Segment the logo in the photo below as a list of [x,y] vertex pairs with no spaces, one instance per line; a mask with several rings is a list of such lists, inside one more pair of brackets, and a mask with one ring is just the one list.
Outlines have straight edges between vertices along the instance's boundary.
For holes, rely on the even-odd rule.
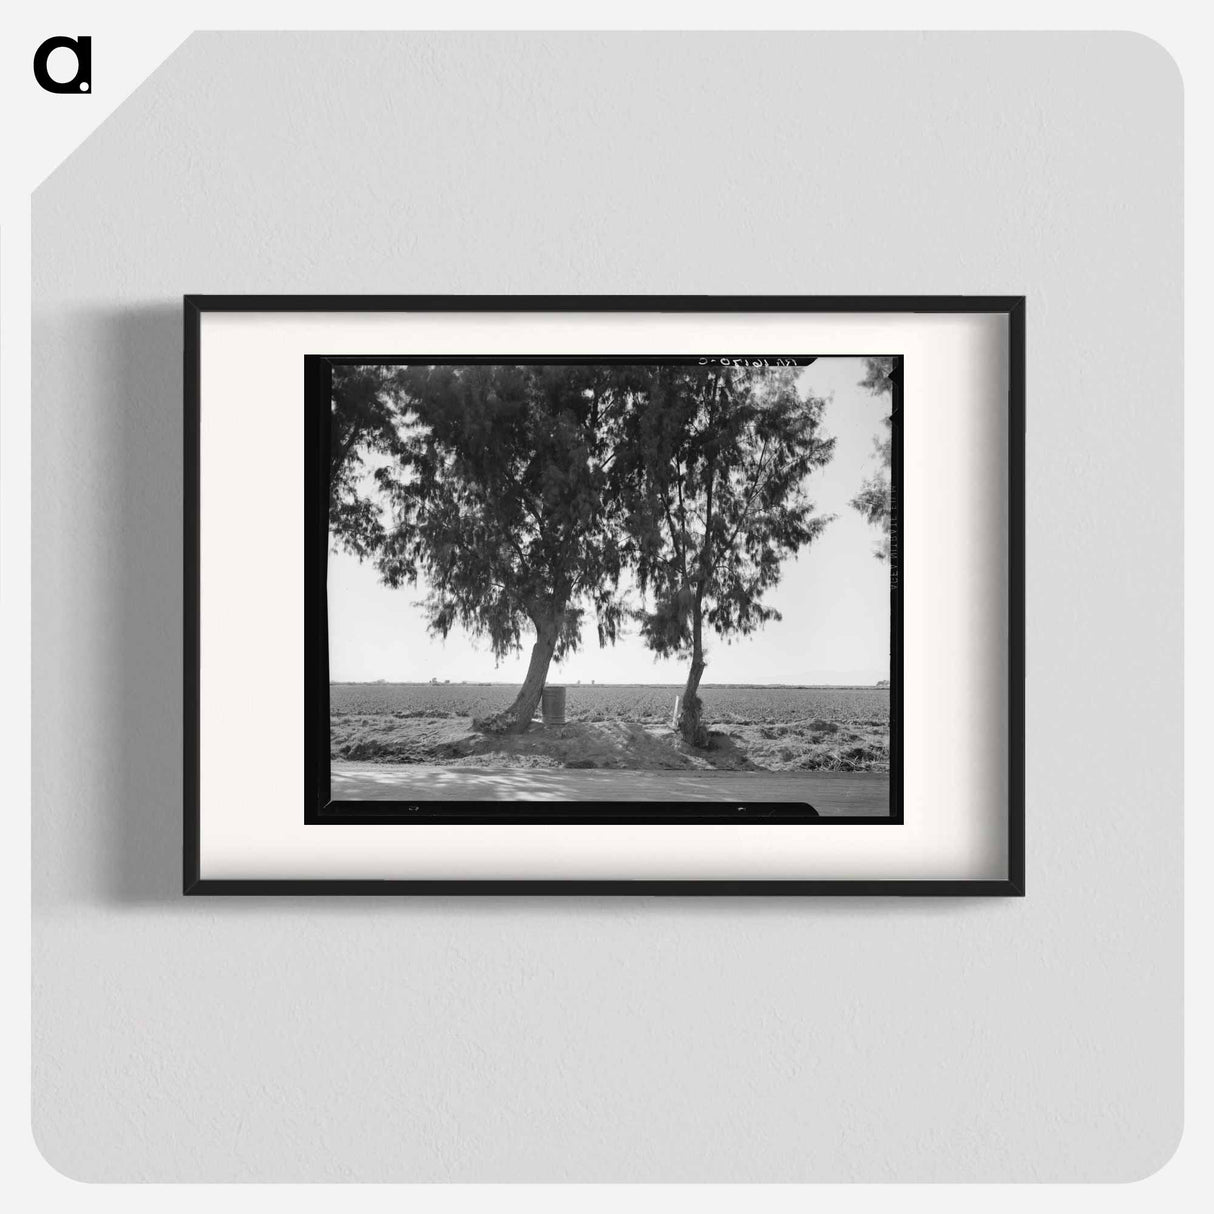
[[[79,36],[75,39],[63,36],[47,38],[37,49],[33,59],[33,71],[38,84],[46,91],[59,94],[88,94],[91,90],[91,36]],[[76,62],[76,72],[72,79],[67,81],[57,81],[48,73],[48,64],[51,54],[58,49],[68,50],[74,55]]]

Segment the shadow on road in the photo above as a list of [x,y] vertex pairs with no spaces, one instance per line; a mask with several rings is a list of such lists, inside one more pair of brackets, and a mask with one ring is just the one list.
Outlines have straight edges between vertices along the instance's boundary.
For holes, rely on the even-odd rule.
[[455,767],[335,762],[332,767],[333,801],[444,801],[721,801],[810,803],[823,815],[885,816],[889,811],[889,781],[885,774],[817,772],[556,770],[552,769]]

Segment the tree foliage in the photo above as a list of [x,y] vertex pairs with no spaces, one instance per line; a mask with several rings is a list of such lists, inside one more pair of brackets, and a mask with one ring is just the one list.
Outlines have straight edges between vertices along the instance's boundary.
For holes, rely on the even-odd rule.
[[329,530],[331,539],[363,560],[380,550],[385,537],[379,504],[366,489],[366,478],[377,471],[372,465],[376,456],[390,458],[404,455],[404,447],[397,429],[397,368],[372,365],[338,366],[333,367],[329,453]]
[[895,366],[895,359],[890,355],[864,358],[865,373],[858,386],[862,387],[875,396],[887,395],[892,393],[892,377]]
[[[874,448],[879,464],[878,470],[864,480],[859,491],[850,504],[865,517],[870,524],[881,529],[883,538],[874,546],[874,556],[884,561],[890,558],[890,531],[892,520],[892,495],[891,478],[892,456],[892,416],[887,415],[883,420],[884,434],[874,439]],[[895,360],[891,357],[865,358],[865,374],[859,384],[874,396],[892,395],[891,377]]]

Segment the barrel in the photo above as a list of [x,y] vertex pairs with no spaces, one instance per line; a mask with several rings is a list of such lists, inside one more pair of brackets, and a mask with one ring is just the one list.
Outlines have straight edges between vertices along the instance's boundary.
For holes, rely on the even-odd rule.
[[566,690],[565,686],[544,686],[541,698],[543,723],[547,725],[554,725],[565,724],[565,710]]

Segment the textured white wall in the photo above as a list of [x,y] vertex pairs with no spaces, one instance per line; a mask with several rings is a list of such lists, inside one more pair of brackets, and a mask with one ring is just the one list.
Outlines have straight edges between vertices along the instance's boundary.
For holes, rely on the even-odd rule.
[[[1127,1180],[1160,1167],[1180,1138],[1181,80],[1157,45],[1130,35],[407,36],[403,35],[195,35],[34,194],[34,1128],[46,1158],[73,1177],[102,1180]],[[181,900],[179,891],[181,706],[180,295],[184,292],[1027,293],[1029,299],[1029,896],[1024,900]]]

